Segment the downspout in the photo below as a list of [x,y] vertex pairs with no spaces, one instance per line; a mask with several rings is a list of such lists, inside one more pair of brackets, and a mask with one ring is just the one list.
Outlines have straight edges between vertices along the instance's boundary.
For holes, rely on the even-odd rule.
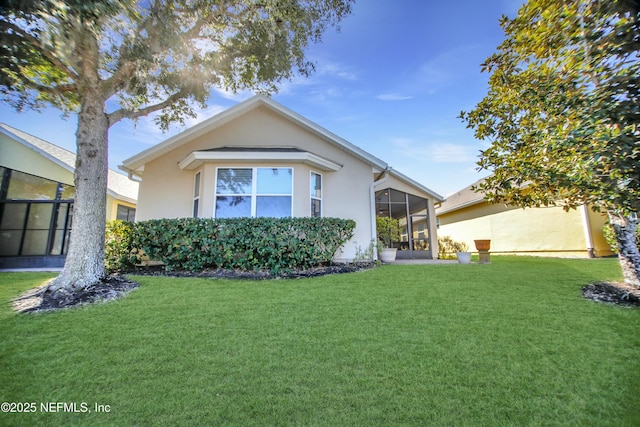
[[595,258],[595,254],[593,242],[593,238],[591,230],[591,226],[589,218],[589,213],[588,208],[586,204],[584,204],[581,209],[582,213],[583,224],[583,228],[585,240],[587,246],[588,258]]
[[142,181],[142,180],[139,176],[135,175],[132,171],[129,171],[128,174],[128,178],[132,181],[137,183],[141,183]]
[[[380,184],[386,181],[388,177],[387,173],[390,167],[387,167],[382,173],[381,178],[375,181],[370,184],[370,196],[371,228],[371,235],[374,242],[377,241],[376,216],[375,197],[375,187]],[[373,258],[374,262],[378,260],[378,256],[377,251],[374,250]]]
[[136,175],[134,171],[122,165],[119,165],[118,168],[124,172],[128,173],[127,174],[128,179],[130,179],[130,180],[138,183],[142,182],[142,178],[138,175]]

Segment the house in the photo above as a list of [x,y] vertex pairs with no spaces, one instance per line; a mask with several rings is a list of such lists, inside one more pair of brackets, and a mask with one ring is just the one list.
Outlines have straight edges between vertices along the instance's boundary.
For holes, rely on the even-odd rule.
[[381,160],[267,97],[257,95],[124,161],[120,168],[141,180],[138,202],[137,220],[186,217],[300,217],[319,216],[352,219],[356,221],[355,236],[335,257],[335,261],[352,261],[359,249],[366,249],[376,236],[375,215],[386,215],[398,218],[404,229],[401,241],[395,242],[399,258],[431,258],[438,255],[434,206],[443,198],[421,184],[393,169]]
[[453,240],[466,242],[471,250],[475,252],[474,239],[491,239],[491,253],[569,257],[598,257],[614,255],[605,240],[602,229],[607,219],[606,215],[594,212],[586,206],[567,212],[561,207],[522,208],[488,203],[483,194],[474,192],[471,187],[481,184],[482,179],[450,196],[436,209],[439,236],[450,236]]
[[[75,154],[51,143],[4,124],[0,124],[0,268],[49,267],[63,267],[71,233],[73,211]],[[135,214],[138,185],[116,171],[108,170],[107,219],[117,219],[134,220]]]

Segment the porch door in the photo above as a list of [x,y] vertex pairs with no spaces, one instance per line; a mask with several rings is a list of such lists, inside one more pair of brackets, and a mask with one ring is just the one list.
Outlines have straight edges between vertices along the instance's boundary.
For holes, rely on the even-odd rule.
[[411,232],[411,242],[412,258],[417,259],[428,259],[432,258],[428,218],[428,200],[407,193],[407,210],[410,218]]

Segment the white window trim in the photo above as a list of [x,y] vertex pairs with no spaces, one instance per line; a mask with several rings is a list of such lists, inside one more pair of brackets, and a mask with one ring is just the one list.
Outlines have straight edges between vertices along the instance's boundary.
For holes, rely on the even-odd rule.
[[[201,216],[200,213],[202,209],[201,206],[202,182],[202,171],[199,171],[194,174],[193,198],[192,203],[192,215],[194,218],[198,218]],[[198,208],[196,213],[194,207],[197,200],[198,204]]]
[[[251,194],[223,194],[226,196],[232,196],[251,197],[251,212],[250,217],[255,218],[257,213],[257,196],[263,196],[272,197],[283,196],[291,198],[291,206],[290,217],[293,217],[294,204],[295,182],[295,168],[291,167],[275,166],[256,166],[252,167],[248,166],[221,166],[216,168],[214,183],[213,216],[213,218],[216,218],[216,201],[218,196],[217,185],[218,173],[219,169],[252,169],[252,185]],[[291,170],[291,194],[257,194],[257,173],[258,169],[287,169]]]
[[310,183],[309,188],[311,193],[311,184],[313,181],[313,176],[314,174],[320,176],[321,183],[320,190],[320,197],[316,197],[311,194],[310,195],[310,205],[309,203],[310,211],[310,216],[312,216],[313,212],[311,209],[311,201],[315,200],[319,200],[320,202],[320,217],[324,216],[323,210],[324,206],[323,199],[324,175],[320,173],[312,170],[311,172],[310,170]]

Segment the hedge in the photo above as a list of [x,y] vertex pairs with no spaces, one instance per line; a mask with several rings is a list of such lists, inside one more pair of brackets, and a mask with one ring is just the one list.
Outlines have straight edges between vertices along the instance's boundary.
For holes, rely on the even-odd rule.
[[310,268],[330,262],[338,249],[353,236],[355,221],[335,218],[248,218],[214,219],[181,218],[142,221],[132,226],[131,247],[123,252],[130,254],[141,250],[149,259],[164,262],[166,270],[183,270],[198,271],[209,268],[253,270],[267,270],[272,274]]
[[107,221],[105,240],[105,266],[108,271],[119,271],[128,270],[134,267],[139,260],[136,255],[137,251],[133,249],[134,229],[135,223],[119,220]]

